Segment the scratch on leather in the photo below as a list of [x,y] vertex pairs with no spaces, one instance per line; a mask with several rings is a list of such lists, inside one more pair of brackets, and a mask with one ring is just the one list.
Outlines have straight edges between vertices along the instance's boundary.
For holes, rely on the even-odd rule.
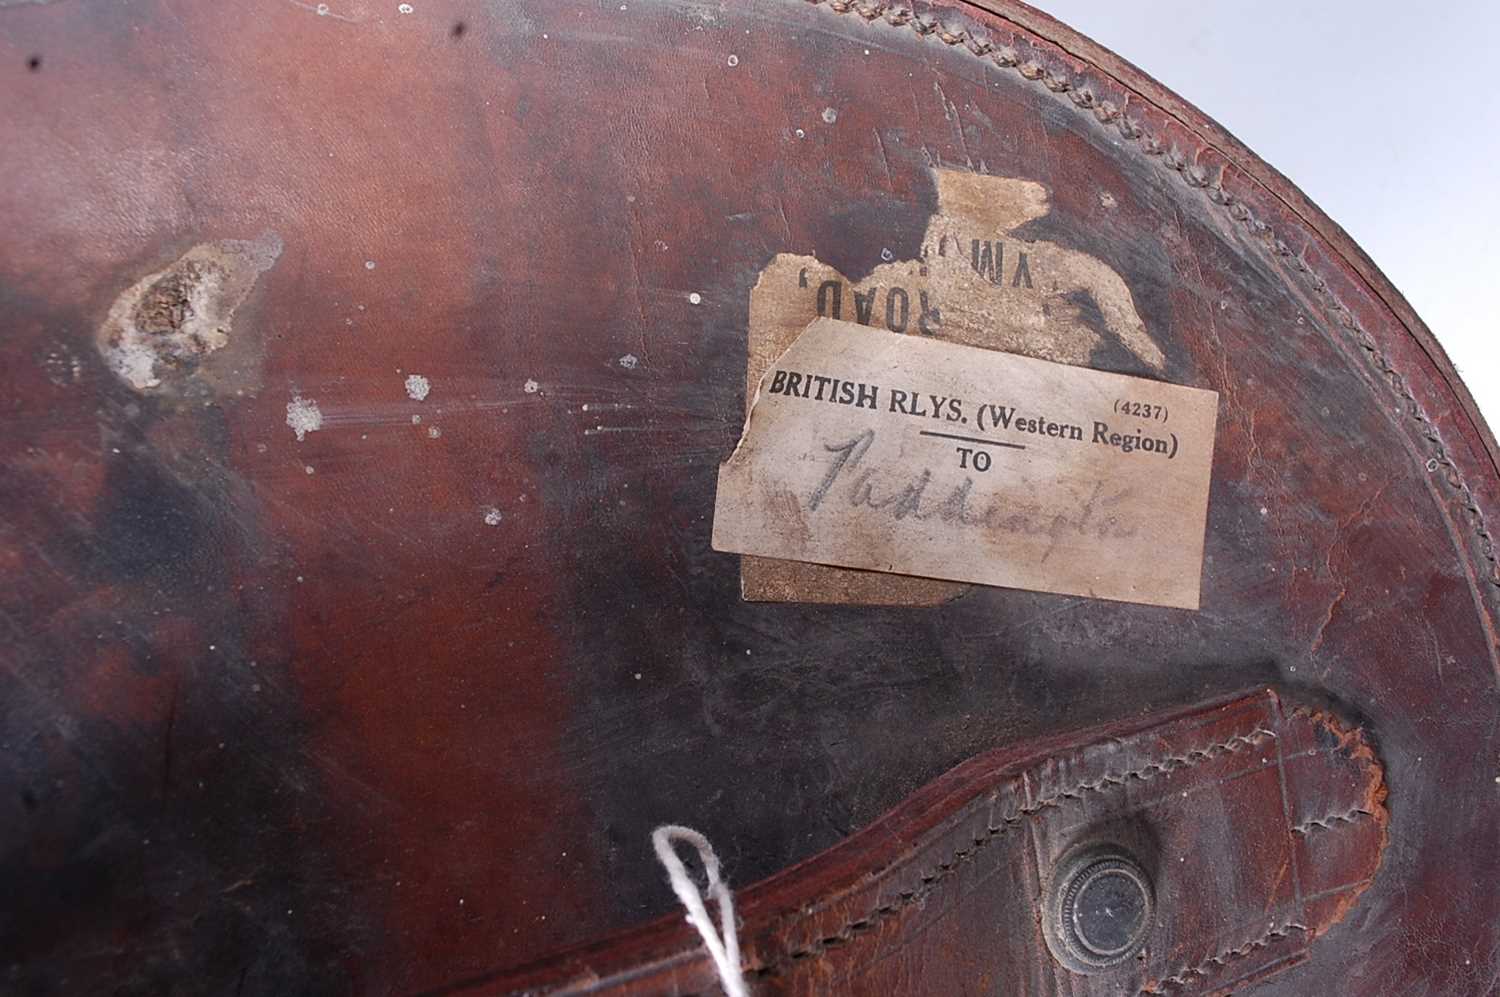
[[985,830],[969,847],[956,850],[947,861],[938,863],[919,877],[920,887],[901,891],[893,899],[875,907],[862,917],[848,921],[842,928],[804,946],[784,952],[766,964],[749,971],[757,977],[775,975],[791,964],[847,943],[932,893],[938,884],[992,841],[1032,817],[1067,800],[1079,800],[1112,787],[1123,786],[1133,780],[1148,781],[1160,775],[1195,766],[1212,759],[1276,737],[1273,731],[1259,726],[1246,733],[1234,735],[1222,741],[1161,759],[1114,776],[1107,775],[1095,781],[1083,782],[1041,798]]

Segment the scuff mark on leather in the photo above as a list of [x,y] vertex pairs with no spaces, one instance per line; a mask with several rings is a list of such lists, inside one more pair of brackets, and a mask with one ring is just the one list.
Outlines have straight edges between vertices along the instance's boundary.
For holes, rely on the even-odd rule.
[[109,369],[138,392],[160,389],[164,384],[193,374],[207,355],[229,344],[234,315],[262,273],[275,264],[282,250],[281,239],[272,232],[253,240],[222,240],[198,244],[167,267],[143,277],[117,296],[97,334],[97,345]]

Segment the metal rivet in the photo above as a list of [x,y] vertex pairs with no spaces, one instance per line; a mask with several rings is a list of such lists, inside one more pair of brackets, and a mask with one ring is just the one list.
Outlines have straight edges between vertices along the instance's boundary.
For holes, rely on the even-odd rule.
[[1149,877],[1129,855],[1111,846],[1099,846],[1075,853],[1059,865],[1050,893],[1046,936],[1056,958],[1069,968],[1083,973],[1105,969],[1130,959],[1142,948],[1153,923],[1153,893]]

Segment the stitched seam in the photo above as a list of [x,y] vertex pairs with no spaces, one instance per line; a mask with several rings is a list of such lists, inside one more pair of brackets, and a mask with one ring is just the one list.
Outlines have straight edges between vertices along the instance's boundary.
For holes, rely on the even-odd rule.
[[1305,835],[1315,831],[1331,829],[1334,825],[1359,823],[1360,819],[1374,817],[1372,812],[1360,808],[1354,808],[1346,812],[1327,815],[1321,818],[1306,820],[1292,829],[1294,834]]
[[1500,588],[1500,563],[1489,526],[1470,486],[1465,482],[1438,429],[1387,356],[1318,274],[1243,203],[1227,192],[1204,168],[1188,160],[1175,146],[1168,148],[1109,100],[1098,100],[1086,84],[1079,84],[1032,59],[1023,62],[1013,46],[996,44],[967,28],[949,29],[936,16],[924,17],[909,8],[879,0],[805,0],[812,5],[825,5],[836,14],[856,14],[871,22],[881,20],[890,25],[910,29],[921,37],[933,36],[951,47],[961,47],[1001,68],[1013,70],[1030,82],[1037,82],[1056,93],[1065,93],[1080,111],[1091,111],[1100,124],[1113,125],[1124,140],[1136,142],[1147,156],[1160,157],[1162,164],[1227,211],[1231,218],[1251,229],[1273,252],[1306,278],[1313,291],[1324,300],[1336,326],[1341,327],[1369,362],[1404,402],[1404,412],[1419,424],[1421,436],[1431,448],[1425,467],[1429,473],[1442,472],[1442,480],[1455,494],[1479,543],[1479,554],[1487,564],[1486,581]]
[[1184,967],[1176,973],[1138,991],[1138,997],[1154,997],[1168,993],[1167,988],[1186,987],[1194,978],[1205,979],[1212,974],[1223,970],[1228,964],[1243,958],[1288,936],[1294,931],[1305,933],[1309,930],[1306,926],[1295,923],[1288,923],[1245,945],[1224,951],[1193,967]]
[[1006,817],[974,839],[972,845],[955,851],[946,862],[938,863],[919,877],[920,886],[899,892],[894,899],[875,907],[862,917],[845,922],[844,927],[804,946],[782,953],[763,966],[750,970],[751,975],[762,977],[777,974],[790,964],[841,946],[868,932],[900,911],[928,897],[940,883],[990,842],[1039,813],[1061,805],[1063,800],[1081,800],[1091,793],[1099,793],[1110,787],[1122,786],[1133,780],[1149,781],[1157,776],[1192,767],[1225,754],[1231,754],[1277,735],[1267,728],[1257,728],[1247,733],[1232,736],[1221,742],[1149,763],[1116,776],[1107,775],[1091,782],[1084,782],[1046,796]]

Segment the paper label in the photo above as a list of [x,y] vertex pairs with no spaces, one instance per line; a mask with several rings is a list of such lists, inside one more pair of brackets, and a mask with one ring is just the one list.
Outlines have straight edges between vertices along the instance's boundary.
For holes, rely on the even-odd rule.
[[716,550],[897,574],[1197,609],[1217,406],[1217,393],[826,319],[813,322],[762,376],[739,446],[720,470],[712,540]]
[[[1073,245],[1043,237],[1053,213],[1051,191],[1036,180],[941,168],[931,171],[937,208],[926,220],[917,257],[906,259],[881,248],[883,262],[855,281],[814,256],[780,253],[767,264],[750,293],[747,333],[746,411],[765,372],[814,318],[826,317],[978,347],[1136,375],[1160,376],[1166,363],[1157,335],[1147,328],[1125,279],[1105,262]],[[967,592],[968,584],[747,555],[741,559],[741,591],[745,600],[851,604],[936,605]],[[1108,227],[1113,201],[1101,201],[1095,223]]]

